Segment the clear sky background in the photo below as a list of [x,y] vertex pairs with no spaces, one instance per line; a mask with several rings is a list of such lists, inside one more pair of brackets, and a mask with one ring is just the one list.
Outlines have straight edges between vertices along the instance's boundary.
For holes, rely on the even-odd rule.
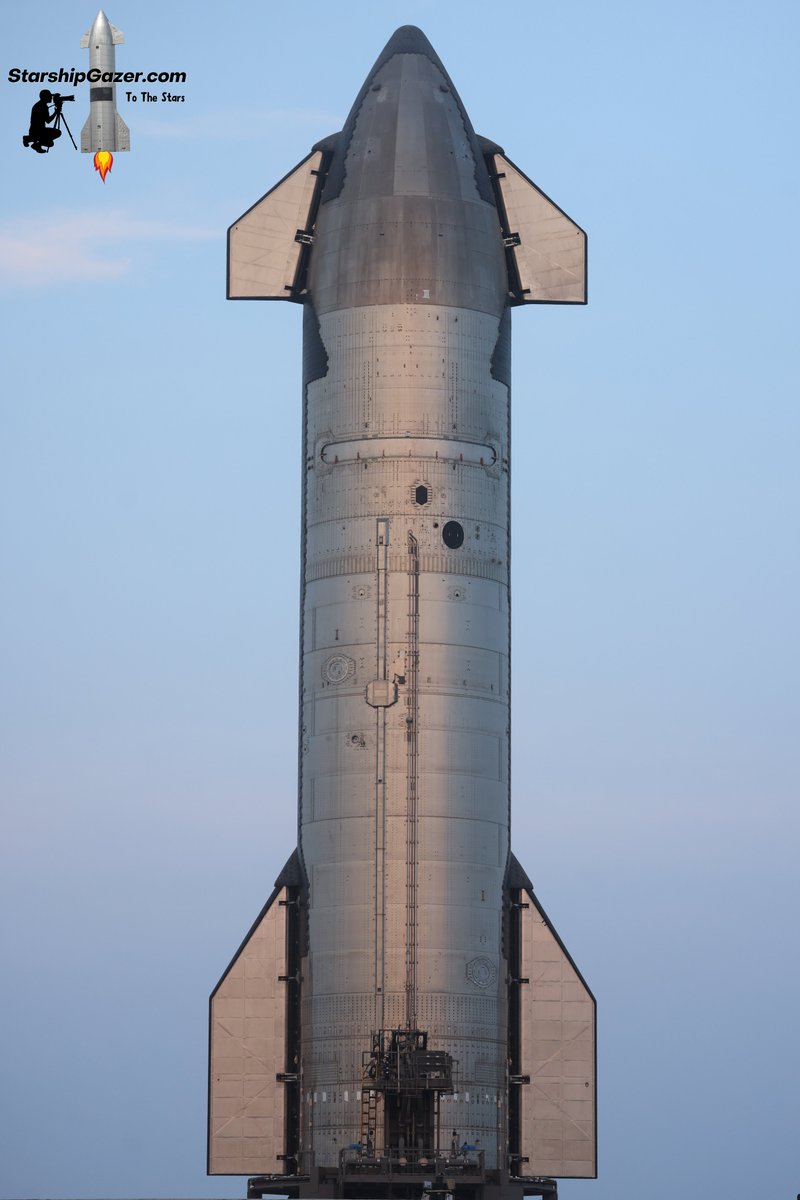
[[[492,138],[589,233],[590,306],[514,313],[514,670],[513,847],[599,1000],[600,1181],[561,1184],[563,1200],[792,1197],[800,1190],[800,959],[798,955],[798,513],[798,4],[793,0],[425,2],[197,5],[166,0],[109,0],[107,15],[126,34],[118,68],[187,70],[183,104],[119,102],[134,149],[118,156],[106,184],[65,139],[45,158],[20,145],[39,86],[6,83],[7,69],[89,65],[79,45],[98,4],[4,2],[0,11],[0,265],[2,272],[0,479],[0,915],[0,1192],[3,1197],[244,1196],[244,1180],[205,1178],[207,998],[295,844],[301,311],[292,305],[225,302],[225,228],[343,120],[375,57],[398,24],[420,24],[443,59],[479,132]],[[64,110],[77,141],[89,109],[86,84]]]

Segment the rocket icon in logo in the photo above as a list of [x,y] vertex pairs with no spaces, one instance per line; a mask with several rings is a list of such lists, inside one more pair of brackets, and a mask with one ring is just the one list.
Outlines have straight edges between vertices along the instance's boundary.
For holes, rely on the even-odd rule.
[[104,182],[106,173],[111,169],[114,152],[130,150],[130,131],[116,110],[116,86],[113,82],[115,67],[115,46],[124,42],[124,34],[109,22],[104,12],[100,9],[90,29],[81,39],[81,48],[89,49],[91,71],[96,71],[101,77],[98,81],[90,84],[90,112],[81,132],[81,152],[95,154],[95,166]]

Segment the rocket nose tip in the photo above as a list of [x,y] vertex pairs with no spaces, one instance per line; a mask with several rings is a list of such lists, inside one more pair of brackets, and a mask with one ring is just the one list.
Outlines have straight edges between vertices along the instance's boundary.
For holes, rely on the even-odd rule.
[[379,71],[395,56],[420,56],[427,59],[446,76],[446,71],[431,43],[421,29],[412,25],[405,25],[398,28],[393,34],[382,50],[365,81],[364,88],[368,88]]
[[394,32],[384,48],[381,58],[385,59],[398,54],[412,54],[435,55],[432,45],[421,29],[413,25],[403,25]]

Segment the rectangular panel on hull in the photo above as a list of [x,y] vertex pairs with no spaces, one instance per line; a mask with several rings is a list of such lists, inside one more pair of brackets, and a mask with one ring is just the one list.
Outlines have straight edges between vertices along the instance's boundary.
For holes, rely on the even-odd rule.
[[520,910],[520,1070],[531,1082],[519,1085],[520,1147],[525,1175],[585,1178],[596,1178],[596,1001],[531,890],[525,888],[520,895],[529,905]]
[[275,1077],[285,1070],[287,1009],[286,982],[278,979],[287,974],[287,887],[277,888],[212,995],[210,1003],[210,1040],[208,1174],[281,1173],[285,1168],[279,1157],[284,1154],[286,1085]]
[[323,177],[319,174],[323,156],[319,150],[311,154],[228,229],[228,299],[292,299],[302,251],[311,242],[313,217]]

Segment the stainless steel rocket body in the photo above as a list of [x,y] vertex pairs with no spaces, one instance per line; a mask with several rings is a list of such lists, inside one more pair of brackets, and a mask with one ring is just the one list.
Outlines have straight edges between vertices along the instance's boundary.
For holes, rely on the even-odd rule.
[[403,26],[390,40],[361,89],[343,130],[327,139],[229,229],[228,296],[237,299],[291,299],[304,305],[302,549],[298,848],[211,998],[209,1172],[252,1174],[249,1196],[281,1191],[302,1197],[418,1194],[433,1165],[464,1196],[519,1200],[547,1176],[595,1175],[595,1009],[593,997],[534,895],[532,884],[510,850],[510,309],[527,303],[585,303],[585,234],[492,143],[477,136],[445,69],[420,30]]
[[81,152],[94,153],[101,150],[113,152],[128,151],[130,147],[129,129],[117,112],[116,103],[116,85],[114,78],[116,67],[115,46],[124,42],[124,34],[111,24],[101,9],[91,27],[81,40],[81,48],[89,48],[89,70],[97,75],[93,79],[90,75],[90,113],[81,131]]
[[370,78],[344,158],[340,193],[320,206],[309,274],[306,337],[300,851],[309,884],[309,968],[304,1011],[303,1091],[307,1138],[326,1159],[352,1140],[367,1029],[419,1028],[457,1063],[458,1089],[443,1102],[446,1121],[496,1165],[505,1125],[506,981],[501,965],[502,886],[509,850],[509,330],[505,256],[486,169],[447,79],[428,57],[395,55]]

